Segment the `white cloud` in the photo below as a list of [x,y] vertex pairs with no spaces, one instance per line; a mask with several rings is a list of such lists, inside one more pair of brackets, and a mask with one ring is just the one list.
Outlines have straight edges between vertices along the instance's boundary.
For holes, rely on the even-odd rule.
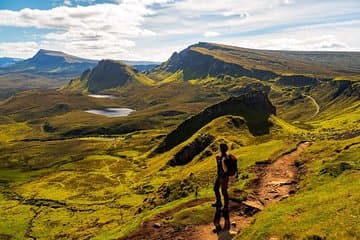
[[48,10],[24,9],[18,11],[0,10],[0,26],[29,27],[49,30],[35,42],[25,42],[23,50],[20,43],[12,43],[19,47],[12,49],[8,47],[10,43],[1,43],[2,49],[1,55],[29,57],[37,51],[39,47],[62,51],[88,58],[143,59],[164,60],[175,50],[180,50],[188,45],[214,37],[221,43],[230,44],[247,47],[279,49],[319,50],[360,49],[359,23],[350,16],[359,16],[360,4],[354,0],[343,0],[340,5],[336,0],[320,1],[304,0],[300,1],[290,0],[221,0],[185,0],[115,0],[111,3],[94,4],[94,0],[63,0],[63,5]]
[[[278,50],[296,50],[331,51],[360,51],[360,47],[357,40],[360,38],[360,32],[356,30],[356,22],[350,22],[352,23],[337,24],[333,24],[330,26],[327,24],[323,25],[295,28],[290,30],[258,36],[247,37],[239,40],[238,38],[229,38],[223,41],[224,44],[235,45],[251,48]],[[342,36],[348,36],[345,38]]]
[[64,0],[63,4],[67,6],[71,6],[72,4],[71,0]]
[[[128,52],[128,48],[135,47],[135,38],[150,36],[156,35],[153,31],[146,29],[141,26],[144,21],[144,16],[152,13],[152,10],[145,7],[152,2],[160,2],[156,0],[153,1],[124,1],[120,4],[99,4],[88,6],[79,6],[74,7],[64,6],[53,8],[49,10],[23,9],[19,11],[0,10],[0,25],[4,26],[33,27],[41,29],[51,29],[53,31],[43,36],[43,41],[37,44],[41,46],[45,45],[58,50],[76,53],[84,57],[117,58],[126,57],[130,57],[130,55],[121,56]],[[24,54],[28,54],[27,50]]]
[[8,56],[21,58],[25,56],[29,56],[34,54],[34,49],[39,49],[39,47],[38,43],[34,42],[0,42],[0,56]]
[[220,35],[218,32],[212,31],[207,31],[202,35],[205,37],[216,37]]

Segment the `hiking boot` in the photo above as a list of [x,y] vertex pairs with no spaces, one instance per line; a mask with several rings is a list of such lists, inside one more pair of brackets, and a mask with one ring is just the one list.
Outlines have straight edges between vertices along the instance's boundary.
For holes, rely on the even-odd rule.
[[211,205],[212,207],[221,208],[222,207],[222,203],[220,202],[216,202]]
[[212,233],[217,233],[221,232],[222,229],[221,226],[215,226],[215,227],[212,231],[214,232]]

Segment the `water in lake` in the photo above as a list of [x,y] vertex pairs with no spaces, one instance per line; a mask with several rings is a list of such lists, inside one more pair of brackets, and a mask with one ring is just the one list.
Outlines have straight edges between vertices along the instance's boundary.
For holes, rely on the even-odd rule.
[[88,110],[84,112],[95,114],[104,116],[109,117],[119,117],[128,116],[131,112],[135,111],[135,110],[127,108],[107,108],[103,109],[98,109]]
[[89,97],[98,98],[104,98],[115,99],[118,97],[111,95],[107,95],[95,94],[92,94],[88,95]]

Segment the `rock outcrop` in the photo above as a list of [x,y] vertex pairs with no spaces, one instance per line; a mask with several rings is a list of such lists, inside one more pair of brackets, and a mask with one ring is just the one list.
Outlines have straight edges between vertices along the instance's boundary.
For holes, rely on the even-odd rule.
[[199,154],[214,141],[215,137],[211,135],[207,134],[201,134],[193,141],[184,147],[177,153],[175,155],[173,159],[169,161],[169,165],[171,166],[184,165],[190,162],[193,158]]
[[277,83],[280,85],[292,86],[296,86],[298,87],[303,86],[307,86],[312,85],[310,86],[317,85],[319,82],[319,80],[315,78],[301,75],[292,75],[288,76],[281,76]]
[[120,62],[111,60],[102,60],[96,67],[92,69],[90,73],[88,74],[87,85],[89,92],[98,92],[102,90],[107,89],[123,86],[127,83],[132,80],[133,75],[132,71],[130,67]]
[[355,97],[356,99],[360,99],[360,85],[348,80],[339,80],[335,81],[332,81],[331,83],[332,87],[334,87],[337,89],[335,93],[333,94],[332,98],[334,99],[342,95],[346,96],[347,97]]
[[[215,77],[222,74],[238,77],[243,76],[253,77],[258,79],[265,80],[271,79],[277,76],[274,72],[258,69],[248,69],[238,64],[228,62],[218,59],[213,56],[202,53],[194,50],[193,47],[200,46],[197,43],[196,45],[190,46],[179,53],[176,52],[172,54],[168,61],[164,63],[157,68],[154,69],[155,71],[175,73],[177,71],[182,70],[184,80],[203,78],[209,76],[213,76]],[[206,47],[204,43],[200,43],[201,47]]]
[[254,135],[259,135],[268,134],[271,123],[267,120],[271,114],[276,114],[276,109],[269,100],[266,93],[262,92],[254,91],[235,97],[231,97],[224,101],[209,107],[198,114],[186,120],[176,128],[176,129],[166,136],[164,140],[152,154],[161,153],[169,150],[189,138],[209,122],[218,117],[226,115],[231,115],[242,116],[245,120],[250,132]]

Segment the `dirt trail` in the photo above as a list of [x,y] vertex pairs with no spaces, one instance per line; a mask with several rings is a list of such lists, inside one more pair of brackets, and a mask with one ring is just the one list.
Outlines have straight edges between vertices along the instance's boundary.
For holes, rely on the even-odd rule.
[[278,201],[286,198],[290,195],[296,192],[297,176],[297,169],[295,165],[294,166],[294,161],[306,147],[308,147],[310,143],[306,142],[298,145],[296,150],[284,155],[271,164],[264,167],[258,166],[256,170],[255,170],[257,174],[259,179],[258,184],[254,190],[254,192],[259,201],[265,206],[266,206],[275,201]]
[[165,240],[218,240],[226,240],[231,239],[243,228],[251,224],[249,217],[253,215],[274,202],[282,200],[295,193],[297,189],[297,169],[293,163],[297,158],[310,144],[309,142],[304,142],[299,144],[295,150],[280,157],[273,162],[259,162],[251,169],[258,177],[252,181],[249,194],[246,201],[240,203],[231,201],[230,206],[231,219],[232,226],[230,231],[223,231],[218,234],[212,233],[213,227],[212,221],[207,225],[188,226],[176,229],[166,224],[161,224],[161,226],[154,226],[163,220],[169,218],[179,210],[197,205],[209,201],[209,199],[205,199],[201,201],[195,201],[182,205],[175,209],[160,214],[151,220],[145,221],[139,230],[123,239],[130,240],[150,239]]
[[312,97],[309,95],[303,95],[308,98],[312,101],[316,108],[316,109],[315,113],[310,117],[313,118],[318,115],[319,111],[320,111],[320,107],[316,100]]

